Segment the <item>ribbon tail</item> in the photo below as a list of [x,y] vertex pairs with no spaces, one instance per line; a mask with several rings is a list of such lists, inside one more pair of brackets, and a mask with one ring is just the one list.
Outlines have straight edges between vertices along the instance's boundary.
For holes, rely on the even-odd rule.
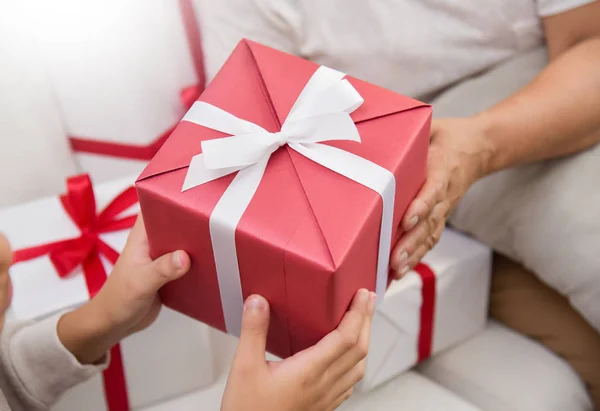
[[95,249],[90,252],[83,263],[83,268],[85,280],[90,298],[93,298],[100,290],[106,281],[107,275],[101,260],[96,243],[94,246]]
[[107,406],[108,411],[126,411],[130,409],[128,395],[125,373],[120,345],[116,345],[111,349],[110,356],[110,363],[108,368],[103,373],[103,382]]
[[254,123],[241,119],[226,111],[210,104],[200,101],[196,101],[183,118],[182,121],[190,122],[215,130],[231,135],[261,133],[267,133],[266,130]]
[[117,261],[120,255],[119,253],[102,240],[98,239],[96,244],[98,251],[101,255],[105,256],[110,263],[114,265]]
[[12,264],[15,264],[26,261],[41,257],[64,249],[67,245],[68,240],[61,240],[56,242],[35,246],[22,249],[14,251],[12,257]]
[[237,336],[240,335],[244,300],[241,286],[235,239],[235,232],[238,224],[258,188],[263,176],[270,156],[266,156],[254,165],[241,170],[232,181],[215,207],[209,221],[209,227],[221,299],[227,333]]
[[107,223],[102,227],[98,230],[98,233],[105,233],[123,230],[132,228],[135,224],[138,217],[137,215],[133,215],[125,217]]
[[387,288],[388,270],[391,250],[396,186],[395,175],[388,170],[366,159],[341,149],[321,144],[309,143],[311,144],[289,144],[290,147],[306,157],[331,170],[375,191],[381,196],[383,203],[383,209],[379,240],[379,248],[377,264],[377,275],[375,289],[378,305],[382,302]]
[[419,263],[414,269],[419,275],[422,281],[422,302],[420,314],[420,327],[418,343],[418,362],[421,362],[431,356],[433,345],[434,324],[436,300],[436,276],[432,269],[427,265],[423,263]]
[[199,154],[193,157],[187,172],[185,180],[181,191],[185,191],[195,187],[217,179],[240,170],[240,167],[231,167],[219,169],[210,169],[205,166],[204,154]]

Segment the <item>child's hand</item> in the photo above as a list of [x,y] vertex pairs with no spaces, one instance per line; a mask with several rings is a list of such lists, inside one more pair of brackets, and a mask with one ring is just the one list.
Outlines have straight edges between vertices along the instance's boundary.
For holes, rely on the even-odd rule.
[[0,234],[0,330],[2,329],[4,322],[4,315],[11,303],[12,297],[12,288],[9,273],[9,268],[11,264],[12,258],[11,250],[8,241],[4,236]]
[[63,316],[58,325],[58,335],[64,346],[76,356],[81,363],[93,363],[99,361],[111,347],[127,336],[148,326],[156,319],[161,307],[161,303],[157,293],[163,285],[182,276],[190,269],[190,258],[184,251],[176,251],[152,261],[149,255],[149,248],[143,221],[140,216],[131,232],[124,250],[108,279],[100,291],[92,300],[76,310]]
[[363,377],[365,366],[365,358],[368,349],[371,323],[374,310],[375,294],[361,289],[356,295],[348,312],[343,319],[338,328],[325,337],[316,345],[280,362],[268,363],[265,359],[265,348],[269,323],[269,305],[263,297],[252,296],[246,301],[242,323],[242,329],[239,346],[230,373],[220,411],[252,411],[267,410],[290,411],[327,411],[334,410],[351,395],[354,385]]

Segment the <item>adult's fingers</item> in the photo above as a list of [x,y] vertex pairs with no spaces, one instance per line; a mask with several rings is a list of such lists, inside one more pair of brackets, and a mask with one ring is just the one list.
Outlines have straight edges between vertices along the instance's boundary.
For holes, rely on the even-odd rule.
[[370,340],[372,318],[375,308],[376,295],[371,292],[368,310],[368,315],[363,324],[359,338],[356,346],[345,354],[339,359],[333,363],[326,373],[328,381],[325,383],[334,383],[342,378],[360,362],[364,362],[365,357],[367,356]]
[[265,357],[270,315],[268,302],[262,296],[252,295],[245,301],[240,340],[234,361],[233,367],[240,367],[250,369],[260,366],[266,366],[266,362]]
[[[396,278],[400,278],[406,274],[424,255],[429,250],[438,242],[441,236],[450,207],[448,201],[442,201],[434,206],[430,215],[425,220],[420,222],[414,229],[407,233],[400,240],[394,249],[392,256],[391,265],[396,274]],[[425,248],[425,253],[421,252]]]
[[300,353],[304,360],[315,364],[315,371],[320,374],[324,372],[336,361],[345,354],[357,346],[363,325],[369,314],[369,305],[370,295],[369,291],[365,289],[361,289],[356,294],[352,302],[349,310],[345,315],[337,329],[332,331],[314,346]]
[[428,167],[428,171],[427,180],[415,198],[409,206],[405,214],[401,223],[401,228],[406,232],[412,230],[417,224],[425,219],[429,215],[436,204],[444,199],[448,184],[448,177],[446,174],[446,169],[444,164],[438,164],[436,163],[443,160],[434,158],[430,155],[429,162],[436,162]]
[[414,268],[435,245],[438,242],[445,227],[445,224],[440,224],[436,229],[434,233],[429,237],[425,243],[421,244],[413,254],[408,260],[406,264],[410,269]]
[[410,256],[414,254],[417,249],[425,240],[429,235],[430,228],[427,220],[423,220],[414,228],[409,232],[408,232],[399,240],[394,249],[391,258],[390,265],[396,274],[403,275],[407,273],[407,263]]

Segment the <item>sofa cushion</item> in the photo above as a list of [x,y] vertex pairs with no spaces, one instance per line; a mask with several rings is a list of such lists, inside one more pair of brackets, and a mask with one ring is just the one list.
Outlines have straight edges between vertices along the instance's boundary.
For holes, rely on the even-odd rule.
[[592,405],[583,383],[566,361],[560,358],[541,345],[497,323],[492,321],[483,333],[464,343],[440,354],[421,365],[419,369],[424,375],[451,390],[482,409],[488,411],[592,411]]

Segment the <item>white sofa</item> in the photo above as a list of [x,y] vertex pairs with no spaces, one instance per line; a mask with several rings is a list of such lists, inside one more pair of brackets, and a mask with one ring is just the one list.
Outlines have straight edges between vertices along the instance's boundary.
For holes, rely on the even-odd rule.
[[[414,371],[405,374],[372,392],[358,395],[343,406],[345,410],[457,410],[587,411],[593,408],[582,382],[565,362],[538,344],[491,321],[486,330],[472,339],[431,359]],[[12,25],[6,14],[0,13],[0,50],[8,64],[0,64],[0,200],[0,207],[61,191],[64,177],[75,171],[75,164],[60,128],[60,119],[54,108],[51,93],[34,56],[26,52],[32,48],[22,46],[29,41],[23,32]],[[212,337],[219,340],[213,345],[219,349],[216,358],[221,370],[221,380],[210,388],[147,409],[146,411],[218,410],[235,341],[215,331]]]

